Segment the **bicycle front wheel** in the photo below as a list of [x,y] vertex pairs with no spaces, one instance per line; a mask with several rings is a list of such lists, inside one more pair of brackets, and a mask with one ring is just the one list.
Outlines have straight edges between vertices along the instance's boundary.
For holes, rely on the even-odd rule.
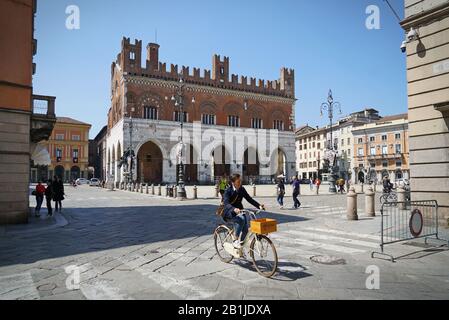
[[269,238],[263,235],[257,235],[252,241],[250,247],[250,255],[253,261],[253,264],[259,274],[265,277],[270,278],[276,273],[278,265],[278,258],[275,246]]

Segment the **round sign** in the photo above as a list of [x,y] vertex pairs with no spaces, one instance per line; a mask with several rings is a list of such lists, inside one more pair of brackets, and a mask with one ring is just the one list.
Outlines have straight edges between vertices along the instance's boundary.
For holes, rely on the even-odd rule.
[[422,232],[423,228],[423,217],[421,211],[417,209],[416,209],[412,212],[410,220],[410,231],[412,235],[416,238],[420,236]]

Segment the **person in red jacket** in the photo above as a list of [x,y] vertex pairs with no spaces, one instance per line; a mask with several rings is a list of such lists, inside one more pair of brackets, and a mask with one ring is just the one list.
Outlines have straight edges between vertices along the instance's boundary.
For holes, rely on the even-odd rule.
[[318,196],[319,192],[320,186],[321,185],[321,181],[318,177],[315,182],[316,186],[316,193]]
[[36,198],[36,202],[37,204],[35,208],[35,215],[36,217],[40,217],[40,212],[44,198],[45,191],[46,189],[44,185],[42,185],[42,181],[39,181],[34,193]]

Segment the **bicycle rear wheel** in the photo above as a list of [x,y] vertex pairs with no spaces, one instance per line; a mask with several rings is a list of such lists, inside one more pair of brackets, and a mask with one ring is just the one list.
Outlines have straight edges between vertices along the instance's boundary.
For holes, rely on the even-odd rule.
[[214,234],[214,242],[216,251],[218,256],[219,256],[220,260],[226,263],[230,263],[233,259],[234,257],[226,251],[225,246],[224,248],[225,243],[233,244],[232,230],[224,226],[219,226],[216,230]]
[[253,261],[253,264],[259,274],[265,277],[270,278],[276,273],[278,265],[278,258],[275,246],[269,238],[263,235],[257,235],[252,241],[250,247],[250,255]]

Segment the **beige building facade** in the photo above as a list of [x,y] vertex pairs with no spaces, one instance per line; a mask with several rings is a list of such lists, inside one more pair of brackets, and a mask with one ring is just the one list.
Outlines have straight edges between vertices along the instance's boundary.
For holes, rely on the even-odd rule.
[[299,178],[306,179],[316,179],[321,175],[324,161],[323,162],[326,140],[326,128],[313,128],[309,126],[304,126],[296,129],[296,148],[297,170]]
[[372,183],[381,184],[384,177],[390,178],[391,182],[399,183],[409,179],[409,155],[408,132],[408,125],[407,114],[401,114],[392,116],[385,117],[374,123],[367,124],[357,127],[352,131],[354,143],[353,159],[355,176],[357,183]]
[[48,141],[38,143],[48,151],[50,157],[51,163],[42,170],[35,167],[31,169],[31,181],[36,182],[39,180],[43,181],[50,179],[54,176],[58,176],[65,182],[74,181],[79,178],[88,178],[88,155],[89,133],[91,125],[68,117],[58,117],[52,133]]
[[443,222],[449,224],[449,81],[449,0],[405,0],[405,19],[400,23],[407,34],[413,29],[418,35],[407,44],[407,70],[410,146],[410,165],[412,200],[437,200],[440,208],[439,212]]

